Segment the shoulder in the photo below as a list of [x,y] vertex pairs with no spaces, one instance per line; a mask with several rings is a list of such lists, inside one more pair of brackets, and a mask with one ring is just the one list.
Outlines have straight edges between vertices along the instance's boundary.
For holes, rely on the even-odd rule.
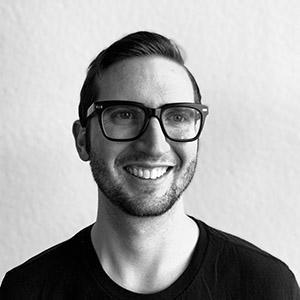
[[7,272],[1,285],[0,295],[7,293],[10,295],[14,291],[23,295],[32,295],[35,291],[39,292],[42,287],[47,285],[49,281],[53,282],[62,280],[75,270],[75,266],[78,261],[77,257],[80,250],[81,236],[87,231],[89,227],[87,227],[71,238],[46,250],[35,256],[18,266]]
[[230,254],[237,258],[241,264],[241,267],[251,267],[251,271],[255,271],[255,268],[262,268],[266,267],[271,268],[276,268],[283,271],[289,271],[288,266],[284,262],[265,251],[250,242],[243,239],[234,235],[227,233],[204,224],[207,230],[209,238],[211,243],[219,246],[219,249],[222,248],[222,252],[226,255]]
[[[201,223],[207,234],[208,241],[207,256],[207,267],[213,266],[216,273],[215,276],[225,278],[229,281],[233,281],[238,285],[240,290],[247,291],[250,293],[266,293],[266,295],[272,295],[273,299],[300,299],[300,295],[299,288],[294,275],[287,265],[282,261],[251,243],[245,240],[233,235],[211,227],[202,222],[196,221]],[[287,294],[292,296],[289,298],[285,298]],[[262,296],[257,295],[257,299]]]

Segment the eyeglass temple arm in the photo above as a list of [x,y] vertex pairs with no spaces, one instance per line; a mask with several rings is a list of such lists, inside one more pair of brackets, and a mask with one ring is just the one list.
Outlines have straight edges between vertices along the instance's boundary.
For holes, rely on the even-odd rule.
[[88,109],[87,111],[86,118],[88,118],[91,114],[95,112],[96,108],[96,106],[94,102]]

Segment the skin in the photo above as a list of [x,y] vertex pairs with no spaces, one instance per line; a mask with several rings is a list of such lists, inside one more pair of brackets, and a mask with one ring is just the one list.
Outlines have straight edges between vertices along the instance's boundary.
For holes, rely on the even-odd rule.
[[[138,140],[127,142],[116,142],[107,140],[100,130],[97,117],[90,119],[90,153],[86,149],[86,131],[77,120],[74,124],[73,131],[79,156],[83,161],[90,161],[93,174],[98,186],[98,216],[91,233],[92,242],[102,267],[112,280],[125,288],[138,293],[153,293],[166,288],[180,276],[188,264],[199,235],[197,225],[185,215],[181,195],[192,179],[197,161],[197,141],[185,143],[172,142],[165,137],[156,118],[152,118],[146,131]],[[139,101],[150,107],[157,107],[167,103],[186,102],[194,102],[194,95],[191,82],[183,67],[165,58],[155,57],[132,58],[117,63],[108,68],[97,82],[99,90],[98,100],[124,100]],[[158,179],[148,180],[135,177],[126,170],[128,166],[140,168],[167,167],[171,169]]]

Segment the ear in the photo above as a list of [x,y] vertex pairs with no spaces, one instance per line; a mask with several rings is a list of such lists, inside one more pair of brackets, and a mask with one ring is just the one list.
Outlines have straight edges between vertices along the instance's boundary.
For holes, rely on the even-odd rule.
[[87,135],[86,128],[82,126],[79,120],[78,120],[73,123],[73,125],[72,130],[75,141],[76,148],[80,158],[84,161],[88,161],[89,159],[89,155],[87,147]]

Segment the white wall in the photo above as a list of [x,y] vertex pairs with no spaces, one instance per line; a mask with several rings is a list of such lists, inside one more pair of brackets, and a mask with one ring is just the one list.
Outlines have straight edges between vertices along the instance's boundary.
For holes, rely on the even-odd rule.
[[72,122],[76,119],[79,94],[87,66],[100,50],[125,34],[140,30],[156,31],[174,39],[185,49],[188,64],[200,84],[204,101],[211,109],[201,140],[198,171],[186,196],[187,211],[211,225],[247,239],[286,262],[300,280],[300,222],[299,218],[300,170],[299,16],[300,1],[284,0],[247,1],[233,0],[184,1],[180,0],[139,1],[121,0],[68,1],[0,0],[0,106],[1,111],[0,210],[0,281],[6,271],[41,251],[69,237],[95,220],[97,191],[87,164],[80,161],[75,150],[71,133]]

